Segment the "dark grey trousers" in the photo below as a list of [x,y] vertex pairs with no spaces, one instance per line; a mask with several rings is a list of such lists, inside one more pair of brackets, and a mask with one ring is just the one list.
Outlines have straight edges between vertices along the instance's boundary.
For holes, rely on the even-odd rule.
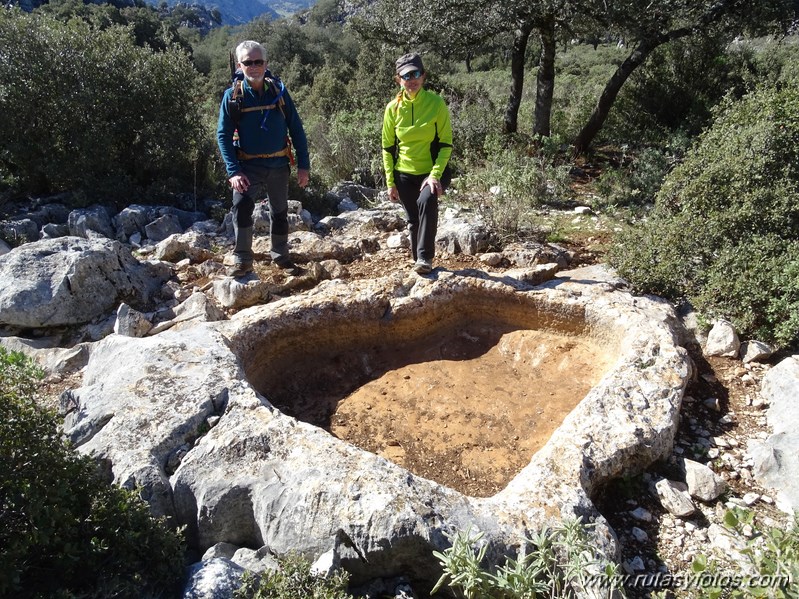
[[[231,211],[236,239],[236,245],[234,251],[237,263],[252,263],[253,259],[251,230],[254,224],[253,217],[255,202],[267,198],[269,207],[271,251],[272,258],[288,256],[288,207],[287,202],[290,167],[266,168],[244,163],[241,168],[250,181],[250,187],[245,193],[233,191],[233,205]],[[247,231],[249,229],[249,242]]]

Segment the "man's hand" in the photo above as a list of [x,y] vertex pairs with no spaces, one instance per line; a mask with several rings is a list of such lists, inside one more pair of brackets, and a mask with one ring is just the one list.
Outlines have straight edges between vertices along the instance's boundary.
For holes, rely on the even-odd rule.
[[388,189],[388,196],[390,201],[394,203],[399,203],[400,199],[398,190],[396,186],[393,186]]
[[297,181],[300,188],[304,188],[308,185],[309,181],[309,170],[305,169],[298,169],[297,174]]
[[425,186],[430,186],[431,192],[438,196],[442,195],[444,191],[442,186],[439,180],[435,178],[428,176],[424,181],[421,186],[420,191],[424,189]]
[[248,189],[250,185],[249,180],[245,174],[241,173],[237,173],[237,174],[229,178],[229,183],[234,190],[244,194]]

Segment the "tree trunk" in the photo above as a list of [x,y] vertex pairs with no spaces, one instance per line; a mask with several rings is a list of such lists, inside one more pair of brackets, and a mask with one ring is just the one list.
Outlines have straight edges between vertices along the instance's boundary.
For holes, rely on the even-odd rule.
[[555,25],[554,20],[549,20],[539,25],[539,29],[542,47],[538,70],[533,134],[549,137],[551,133],[551,116],[555,77],[555,56],[556,52]]
[[718,0],[710,5],[705,13],[700,16],[693,25],[676,29],[669,32],[642,39],[627,59],[620,65],[606,85],[600,98],[587,123],[578,134],[574,143],[574,156],[582,154],[586,151],[603,125],[616,98],[622,86],[636,68],[642,64],[651,52],[661,45],[676,39],[688,36],[706,29],[738,5],[746,7],[746,3],[741,0]]
[[511,89],[503,121],[503,133],[515,133],[518,128],[518,112],[522,96],[524,77],[524,59],[528,41],[532,28],[532,23],[522,21],[514,33],[514,39],[511,54]]
[[642,64],[648,56],[660,43],[647,39],[640,41],[628,58],[617,68],[606,85],[597,103],[588,120],[576,137],[574,144],[574,154],[579,155],[584,153],[602,127],[617,96],[622,86],[636,68]]

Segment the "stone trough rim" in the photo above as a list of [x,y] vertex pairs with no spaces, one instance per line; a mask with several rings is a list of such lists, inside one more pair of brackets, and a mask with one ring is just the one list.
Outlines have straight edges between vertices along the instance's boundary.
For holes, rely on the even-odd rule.
[[[396,574],[401,567],[428,581],[437,567],[429,549],[443,550],[449,543],[445,536],[476,523],[490,546],[489,559],[499,559],[523,545],[532,533],[571,515],[596,524],[590,531],[595,541],[612,558],[618,549],[613,532],[590,499],[598,486],[629,468],[640,470],[671,451],[682,395],[691,370],[686,351],[678,345],[678,322],[670,305],[656,298],[635,297],[602,279],[571,271],[546,284],[534,286],[505,275],[441,272],[434,278],[400,275],[350,283],[330,281],[304,294],[243,310],[226,321],[185,325],[146,339],[109,338],[108,345],[179,347],[181,355],[206,354],[214,356],[207,378],[225,399],[219,422],[187,449],[174,473],[167,474],[153,456],[135,446],[116,447],[112,429],[95,431],[81,448],[113,463],[125,453],[135,454],[132,464],[113,471],[116,482],[149,486],[163,510],[188,526],[193,542],[202,550],[224,541],[256,548],[266,546],[278,554],[294,549],[313,557],[331,550],[356,581]],[[627,331],[622,355],[508,485],[492,497],[474,498],[413,474],[390,461],[338,439],[315,426],[297,421],[276,409],[246,380],[240,357],[254,341],[249,335],[256,326],[269,328],[270,319],[309,318],[315,305],[366,305],[375,318],[384,318],[387,304],[394,314],[412,313],[428,302],[460,293],[506,294],[529,302],[548,298],[581,307],[589,319],[613,323]],[[337,456],[325,472],[315,472],[313,455]],[[602,436],[614,436],[620,455],[602,448]],[[251,533],[236,538],[236,519],[246,521]],[[202,405],[205,416],[219,403],[217,395]],[[621,368],[637,368],[635,380],[622,375]],[[176,382],[172,394],[193,394]],[[624,393],[624,405],[614,405],[614,394]],[[611,429],[609,415],[619,418],[619,430]],[[252,459],[236,463],[237,451]],[[100,389],[103,394],[114,395],[114,387]],[[204,488],[203,477],[216,482]],[[317,514],[305,508],[313,501]]]
[[[591,318],[598,322],[609,317],[594,309],[590,293],[613,294],[625,298],[624,304],[652,303],[663,309],[663,320],[653,325],[648,332],[673,345],[676,361],[688,363],[687,351],[679,345],[677,329],[681,326],[667,301],[653,296],[635,296],[618,290],[606,281],[616,281],[611,272],[600,266],[561,272],[559,278],[541,285],[529,285],[507,276],[495,277],[490,274],[471,270],[464,275],[457,272],[442,272],[443,277],[434,281],[414,277],[410,285],[411,293],[402,296],[408,289],[408,279],[401,276],[391,276],[382,278],[395,286],[386,300],[395,313],[405,308],[422,311],[426,309],[421,298],[414,295],[413,290],[421,283],[423,290],[436,289],[437,283],[461,279],[461,283],[456,285],[457,293],[473,294],[480,292],[470,284],[475,280],[486,286],[523,297],[550,297],[552,293],[564,296],[566,303],[582,307],[586,312],[586,318]],[[557,453],[557,448],[549,447],[568,438],[583,437],[574,428],[574,419],[599,395],[608,392],[620,371],[630,367],[631,361],[640,361],[640,353],[646,346],[639,335],[630,335],[630,322],[617,325],[628,333],[619,340],[619,352],[612,366],[567,415],[550,438],[532,457],[525,470],[535,463],[539,454],[547,455]],[[240,323],[261,318],[268,320],[279,320],[292,312],[296,314],[297,297],[288,297],[272,303],[250,307],[235,315],[228,321],[217,323],[219,331],[229,339],[233,353],[240,359],[240,353],[248,350],[237,347],[240,330],[248,326]],[[339,302],[346,303],[361,282],[345,283],[338,281],[329,281],[329,287],[340,288]],[[509,488],[518,487],[520,472],[502,489],[490,497],[463,496],[475,501],[491,501],[506,494]],[[642,463],[642,469],[658,458],[669,455],[671,448],[673,438],[656,453],[649,463]],[[682,396],[678,394],[674,410],[666,419],[675,424]],[[589,492],[606,481],[584,480],[583,484]],[[580,280],[579,273],[588,273],[592,276],[598,276],[599,280]],[[324,282],[309,296],[322,295],[326,291]],[[684,390],[689,373],[687,369],[680,385],[680,391]],[[300,310],[307,310],[309,306],[302,306]]]

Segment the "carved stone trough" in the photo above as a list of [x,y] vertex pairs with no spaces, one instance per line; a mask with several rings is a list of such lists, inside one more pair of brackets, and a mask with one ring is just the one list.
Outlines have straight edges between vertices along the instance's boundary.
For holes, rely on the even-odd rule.
[[[568,272],[541,286],[524,283],[525,276],[495,276],[479,272],[436,272],[434,277],[403,275],[360,283],[326,282],[310,292],[241,311],[228,321],[182,326],[142,340],[111,335],[94,349],[81,386],[71,396],[78,408],[67,417],[67,431],[83,450],[103,459],[117,483],[139,485],[155,511],[187,525],[190,542],[201,552],[221,541],[280,554],[293,550],[314,558],[329,552],[350,573],[353,583],[403,574],[430,586],[440,573],[432,551],[448,547],[447,535],[472,527],[484,532],[491,559],[513,553],[535,532],[573,515],[595,524],[593,538],[611,557],[617,551],[614,535],[590,499],[604,483],[623,474],[639,471],[671,452],[682,397],[692,367],[678,340],[678,322],[668,303],[619,291],[600,269]],[[371,376],[370,355],[413,344],[436,332],[448,334],[477,321],[506,329],[535,329],[588,339],[613,357],[607,370],[532,458],[500,491],[488,497],[473,497],[413,473],[389,460],[339,439],[323,429],[283,413],[270,402],[270,395],[304,377],[314,380],[313,364],[324,365],[344,355],[344,366],[363,365],[353,373],[353,380]]]

